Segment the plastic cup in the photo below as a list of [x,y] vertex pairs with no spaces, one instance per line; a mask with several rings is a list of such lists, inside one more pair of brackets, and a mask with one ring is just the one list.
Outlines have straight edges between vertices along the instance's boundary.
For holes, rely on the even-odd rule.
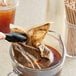
[[69,57],[76,58],[76,25],[68,22],[67,20],[66,23],[66,28],[65,41],[66,48],[67,52],[67,56]]
[[18,0],[4,0],[7,2],[5,3],[0,2],[0,32],[7,33],[11,32],[10,31],[10,24],[14,24],[15,16],[16,8],[18,5]]

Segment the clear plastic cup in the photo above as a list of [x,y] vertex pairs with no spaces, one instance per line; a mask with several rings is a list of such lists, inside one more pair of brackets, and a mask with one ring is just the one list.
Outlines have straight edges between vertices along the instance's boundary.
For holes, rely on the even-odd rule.
[[16,9],[17,5],[18,7],[19,1],[17,0],[3,0],[6,2],[2,2],[2,0],[0,2],[0,32],[7,33],[11,32],[10,31],[10,24],[14,24],[15,15]]
[[57,50],[57,51],[61,56],[61,57],[58,63],[48,68],[44,69],[34,69],[26,67],[22,65],[15,59],[13,49],[11,44],[11,47],[9,51],[12,61],[13,68],[13,72],[9,73],[8,76],[59,76],[60,72],[62,69],[65,59],[66,54],[64,46],[62,39],[60,35],[53,31],[49,31],[45,39],[44,38],[44,43],[52,47]]
[[76,58],[76,25],[74,24],[72,24],[67,21],[66,21],[65,25],[66,23],[66,28],[65,41],[66,48],[67,52],[67,56],[70,57],[74,58],[75,56]]

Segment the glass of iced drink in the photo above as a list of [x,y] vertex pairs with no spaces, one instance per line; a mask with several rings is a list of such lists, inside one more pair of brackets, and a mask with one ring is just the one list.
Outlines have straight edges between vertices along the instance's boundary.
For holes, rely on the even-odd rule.
[[[10,55],[12,60],[13,70],[13,72],[8,75],[11,76],[59,76],[60,73],[62,69],[65,58],[65,51],[61,36],[55,32],[53,31],[49,31],[43,41],[44,45],[52,52],[53,56],[53,62],[48,66],[46,65],[48,65],[47,61],[43,60],[44,61],[38,60],[37,59],[37,63],[41,65],[42,64],[43,64],[45,65],[40,67],[42,68],[33,68],[32,65],[28,64],[30,63],[27,64],[27,63],[23,57],[24,56],[20,56],[22,55],[16,50],[15,51],[11,45],[10,51]],[[52,58],[51,56],[50,59]],[[36,55],[35,53],[34,55]],[[47,58],[46,60],[48,60]]]
[[18,0],[0,0],[0,32],[7,33],[11,32],[10,31],[10,24],[14,24],[15,15],[16,9],[16,8],[18,5]]

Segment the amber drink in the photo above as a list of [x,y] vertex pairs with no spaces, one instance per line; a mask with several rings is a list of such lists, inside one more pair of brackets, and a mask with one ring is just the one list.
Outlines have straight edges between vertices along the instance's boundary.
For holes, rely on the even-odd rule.
[[18,6],[18,0],[4,0],[7,2],[2,3],[4,2],[0,1],[0,32],[7,33],[11,32],[10,31],[10,24],[14,24],[15,15],[16,9],[17,4]]

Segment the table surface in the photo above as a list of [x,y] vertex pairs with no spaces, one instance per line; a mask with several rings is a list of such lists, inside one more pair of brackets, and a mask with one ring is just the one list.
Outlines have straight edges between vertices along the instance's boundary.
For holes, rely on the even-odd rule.
[[[39,23],[44,22],[44,17],[45,19],[43,12],[42,14],[37,11],[45,12],[44,11],[45,9],[42,11],[43,7],[42,9],[37,7],[34,7],[38,10],[35,10],[35,16],[34,18],[32,13],[32,18],[29,16],[31,16],[29,12],[33,12],[31,11],[30,10],[32,8],[29,8],[30,3],[28,6],[29,10],[28,9],[27,11],[23,9],[27,9],[25,8],[28,2],[29,3],[30,2],[31,4],[30,0],[24,0],[26,1],[22,0],[21,0],[20,5],[17,9],[15,23],[15,25],[24,26],[22,27],[27,27],[34,24],[38,24]],[[0,41],[0,76],[7,76],[10,71],[11,73],[12,69],[11,61],[9,53],[10,43],[4,40]],[[66,58],[65,62],[63,66],[62,72],[61,72],[60,76],[76,76],[76,66],[75,68],[76,64],[76,59],[74,58]],[[65,32],[64,28],[65,30],[64,20],[64,16],[63,12],[65,11],[61,12],[61,11],[57,14],[56,19],[54,24],[55,25],[50,28],[57,32],[61,33],[63,36],[63,38],[65,38],[64,35],[64,30]],[[43,3],[47,0],[43,1],[45,0],[41,0],[43,5],[45,5],[45,3]],[[36,0],[33,0],[34,4]],[[42,15],[42,19],[40,18]],[[28,13],[25,12],[29,11],[28,12]],[[29,17],[30,18],[27,17],[28,15]],[[26,26],[27,24],[28,26]],[[63,6],[62,7],[63,9]]]
[[[10,44],[10,43],[6,41],[2,40],[4,41],[0,41],[0,76],[7,76],[9,72],[12,72],[11,57],[10,59],[9,51],[10,46],[9,48]],[[70,58],[66,58],[65,62],[64,63],[63,68],[61,72],[60,76],[76,76],[76,66],[75,68],[76,64],[76,59]]]

